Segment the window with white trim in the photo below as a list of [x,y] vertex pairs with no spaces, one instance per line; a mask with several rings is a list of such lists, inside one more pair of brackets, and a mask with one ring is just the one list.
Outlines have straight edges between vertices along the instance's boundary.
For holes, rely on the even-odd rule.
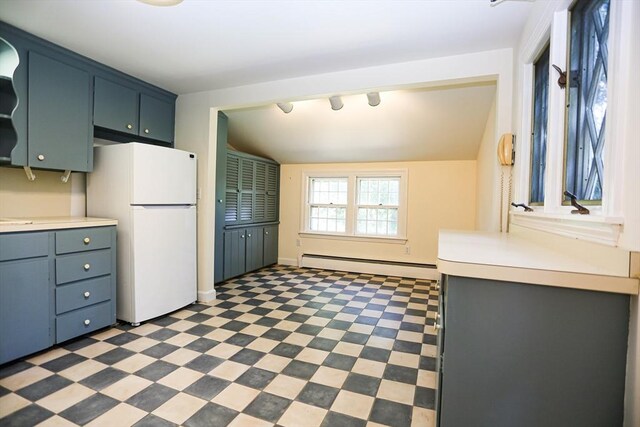
[[357,180],[357,204],[356,233],[360,235],[398,236],[398,217],[400,182],[400,177],[359,177]]
[[309,227],[310,231],[321,232],[344,233],[346,229],[347,195],[348,178],[344,177],[311,178],[309,181]]
[[356,237],[390,239],[404,239],[406,234],[407,174],[406,170],[386,171],[353,171],[304,173],[305,187],[302,232]]

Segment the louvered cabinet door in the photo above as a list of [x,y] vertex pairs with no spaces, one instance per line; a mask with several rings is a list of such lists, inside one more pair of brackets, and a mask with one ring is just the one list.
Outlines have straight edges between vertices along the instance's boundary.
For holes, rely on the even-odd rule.
[[226,176],[225,203],[225,224],[231,224],[239,222],[240,183],[240,159],[237,157],[232,155],[228,155],[226,164],[227,168]]
[[255,166],[255,184],[253,222],[264,222],[266,219],[266,197],[267,175],[267,164],[264,162],[256,161]]
[[240,182],[239,205],[239,221],[243,223],[248,223],[253,221],[253,209],[255,180],[255,161],[249,159],[241,158],[240,161]]
[[265,217],[266,221],[278,221],[278,189],[279,169],[279,165],[267,164],[266,185],[266,206]]

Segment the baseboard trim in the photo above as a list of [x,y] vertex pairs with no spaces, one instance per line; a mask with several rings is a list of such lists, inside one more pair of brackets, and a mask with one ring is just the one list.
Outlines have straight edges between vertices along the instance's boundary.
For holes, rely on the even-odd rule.
[[290,266],[298,266],[298,262],[297,259],[293,258],[278,258],[278,264]]
[[207,291],[199,291],[197,292],[197,296],[198,302],[207,302],[212,301],[216,299],[216,292],[215,288]]
[[430,280],[439,280],[439,274],[435,266],[429,265],[412,265],[405,263],[399,263],[397,264],[389,262],[380,263],[373,261],[357,260],[350,260],[343,258],[336,258],[309,256],[303,255],[301,265],[303,267],[345,271],[357,273],[372,274],[388,276],[403,277]]

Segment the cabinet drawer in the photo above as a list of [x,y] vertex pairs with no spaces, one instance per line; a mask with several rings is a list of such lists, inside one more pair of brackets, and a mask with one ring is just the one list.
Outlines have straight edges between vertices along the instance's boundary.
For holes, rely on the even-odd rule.
[[56,284],[61,284],[95,277],[112,273],[111,254],[111,249],[64,256],[56,258]]
[[0,234],[0,261],[5,261],[28,258],[40,257],[48,255],[48,239],[49,233],[45,232],[38,233]]
[[111,296],[111,276],[105,276],[100,278],[83,281],[59,287],[56,288],[56,315],[101,302],[109,300]]
[[56,232],[56,254],[61,254],[107,248],[111,248],[111,227],[97,227],[93,228],[74,229]]
[[56,342],[61,342],[92,331],[108,326],[112,324],[111,307],[111,302],[107,301],[101,303],[60,315],[56,318]]

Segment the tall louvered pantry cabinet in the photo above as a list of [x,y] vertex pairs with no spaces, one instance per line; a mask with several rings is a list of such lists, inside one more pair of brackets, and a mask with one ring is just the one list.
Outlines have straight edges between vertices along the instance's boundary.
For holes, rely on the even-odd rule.
[[227,149],[227,117],[219,112],[217,150],[216,193],[215,282],[223,281],[277,262],[278,234],[279,177],[279,165],[272,160]]

